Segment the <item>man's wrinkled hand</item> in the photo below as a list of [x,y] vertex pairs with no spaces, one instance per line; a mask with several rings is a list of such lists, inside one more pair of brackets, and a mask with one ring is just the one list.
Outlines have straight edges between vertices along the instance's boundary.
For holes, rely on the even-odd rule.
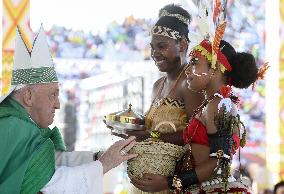
[[123,162],[133,158],[138,156],[136,155],[138,154],[128,154],[129,150],[136,144],[135,137],[132,136],[125,140],[121,140],[116,142],[106,150],[103,154],[99,159],[99,160],[102,164],[104,173],[108,172],[110,169],[114,168]]

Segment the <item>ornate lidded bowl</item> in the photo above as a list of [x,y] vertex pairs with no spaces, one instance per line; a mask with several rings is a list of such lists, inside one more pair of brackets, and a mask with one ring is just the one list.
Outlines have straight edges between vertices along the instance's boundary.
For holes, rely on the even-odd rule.
[[132,105],[130,104],[128,109],[125,110],[112,113],[109,114],[104,117],[104,121],[108,126],[113,128],[117,133],[123,133],[126,131],[144,130],[145,119],[143,115],[133,110],[132,109]]

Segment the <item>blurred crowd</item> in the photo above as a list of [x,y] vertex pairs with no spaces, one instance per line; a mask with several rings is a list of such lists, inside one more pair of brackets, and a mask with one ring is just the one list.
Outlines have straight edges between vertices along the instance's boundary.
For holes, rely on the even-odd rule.
[[225,33],[225,39],[232,43],[238,50],[243,51],[250,51],[256,58],[259,65],[263,63],[265,40],[265,1],[259,0],[246,0],[242,1],[230,0],[228,2],[228,13],[227,18],[229,22]]
[[[118,60],[150,60],[150,48],[149,46],[150,38],[149,34],[151,26],[154,24],[154,20],[137,19],[132,16],[128,16],[122,24],[115,22],[110,23],[104,32],[90,33],[92,32],[87,33],[83,31],[76,31],[60,26],[53,26],[53,28],[48,31],[49,38],[49,42],[53,55],[60,58],[84,58],[95,59]],[[241,50],[248,50],[252,52],[259,62],[264,54],[264,38],[265,34],[264,23],[265,4],[260,0],[246,0],[242,1],[228,0],[228,13],[227,17],[228,21],[228,25],[226,29],[225,39]]]
[[[226,30],[224,39],[230,42],[240,51],[249,51],[255,56],[257,63],[260,67],[264,63],[265,49],[265,2],[261,0],[244,0],[244,1],[228,0],[228,13],[227,18],[229,22]],[[254,89],[250,88],[242,91],[238,91],[241,101],[242,118],[248,131],[247,142],[247,146],[243,151],[245,156],[252,162],[256,162],[262,165],[265,164],[265,115],[264,109],[265,105],[265,85],[264,81],[259,81]]]
[[150,60],[149,31],[152,21],[143,19],[136,19],[132,16],[128,16],[122,24],[119,24],[115,21],[109,24],[105,32],[99,32],[95,34],[91,33],[86,33],[83,31],[76,31],[59,26],[55,26],[48,32],[49,38],[49,43],[54,56],[60,58],[83,58],[94,59],[117,60]]

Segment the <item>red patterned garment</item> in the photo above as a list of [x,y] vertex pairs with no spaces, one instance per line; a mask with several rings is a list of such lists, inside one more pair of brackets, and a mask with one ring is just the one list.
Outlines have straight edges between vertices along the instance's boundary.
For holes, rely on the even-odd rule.
[[[183,133],[183,139],[185,144],[192,143],[209,146],[209,142],[206,128],[203,124],[202,122],[195,118],[192,118],[190,123],[188,124]],[[236,149],[238,149],[240,146],[240,139],[238,135],[237,134],[233,134],[234,145],[232,148],[232,153],[235,153]],[[192,140],[191,141],[191,142],[188,141]]]
[[[196,118],[192,118],[190,122],[184,130],[183,135],[184,142],[185,144],[189,144],[193,143],[208,146],[209,148],[209,141],[206,127],[204,125],[201,121]],[[224,185],[221,183],[207,185],[203,183],[202,183],[198,185],[193,185],[186,189],[181,193],[185,194],[209,194],[224,193]],[[243,181],[239,180],[236,180],[228,183],[226,193],[229,194],[251,194],[250,188],[249,186],[250,182],[247,180]],[[237,134],[233,134],[232,136],[233,142],[231,160],[234,154],[235,154],[236,150],[240,148],[240,139],[238,135]],[[191,168],[194,168],[194,159],[192,155],[187,155],[189,156],[185,156],[184,161],[189,161],[185,158],[191,158],[189,162],[191,163]],[[178,167],[177,169],[181,170],[184,167]],[[214,182],[214,177],[212,180],[206,182],[212,182],[213,179]]]

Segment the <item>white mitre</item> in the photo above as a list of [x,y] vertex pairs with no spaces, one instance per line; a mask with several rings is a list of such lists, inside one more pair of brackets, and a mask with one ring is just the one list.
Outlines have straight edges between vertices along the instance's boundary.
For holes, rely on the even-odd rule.
[[49,83],[54,82],[58,82],[58,81],[52,58],[49,49],[46,36],[42,25],[39,31],[33,42],[32,50],[30,53],[22,37],[20,32],[19,27],[17,27],[15,44],[14,61],[12,69],[12,77],[11,86],[9,90],[5,95],[0,97],[0,103],[15,90],[20,89],[27,85]]

